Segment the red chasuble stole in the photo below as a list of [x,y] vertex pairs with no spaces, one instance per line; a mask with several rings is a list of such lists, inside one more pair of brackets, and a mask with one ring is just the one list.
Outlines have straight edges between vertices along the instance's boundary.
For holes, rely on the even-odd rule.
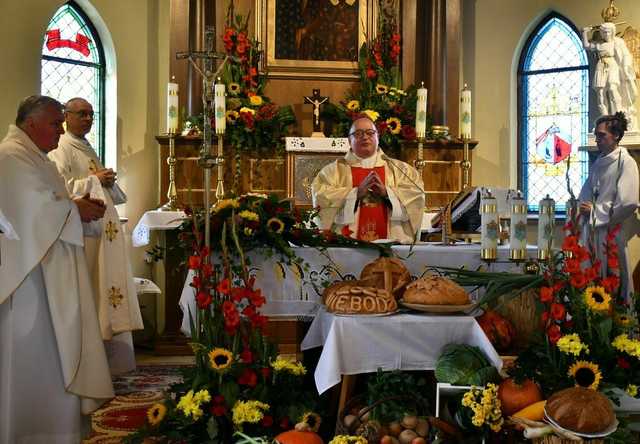
[[[359,204],[358,232],[356,233],[356,237],[361,240],[370,241],[387,238],[388,209],[382,200],[373,199],[365,197]],[[351,166],[351,170],[353,187],[356,187],[364,180],[371,171],[371,169]],[[386,184],[385,175],[385,168],[382,166],[373,169],[379,176],[383,184]]]

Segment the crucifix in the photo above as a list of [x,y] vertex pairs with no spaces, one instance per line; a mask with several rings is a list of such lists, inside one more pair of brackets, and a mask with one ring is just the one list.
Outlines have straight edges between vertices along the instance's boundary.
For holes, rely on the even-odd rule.
[[320,105],[328,100],[328,96],[320,96],[320,89],[312,89],[313,93],[312,96],[304,96],[305,102],[313,104],[313,132],[311,137],[324,137],[323,133],[320,126]]

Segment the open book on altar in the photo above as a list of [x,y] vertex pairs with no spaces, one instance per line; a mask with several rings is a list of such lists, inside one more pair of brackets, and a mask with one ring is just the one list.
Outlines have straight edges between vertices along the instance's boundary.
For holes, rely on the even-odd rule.
[[[480,187],[469,187],[457,194],[451,201],[451,223],[452,231],[469,233],[479,231],[481,226],[480,203],[483,195],[489,190],[496,199],[500,217],[509,217],[509,200],[514,191],[509,189],[499,189]],[[441,230],[443,220],[446,210],[445,206],[432,218],[431,225],[435,232]]]

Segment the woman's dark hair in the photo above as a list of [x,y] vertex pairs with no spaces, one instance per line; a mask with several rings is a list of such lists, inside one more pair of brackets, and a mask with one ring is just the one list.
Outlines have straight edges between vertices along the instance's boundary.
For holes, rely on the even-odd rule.
[[619,111],[612,115],[605,115],[598,118],[595,123],[596,128],[600,123],[605,123],[607,130],[613,134],[616,138],[617,143],[618,141],[619,143],[628,127],[628,122],[626,117],[624,113]]

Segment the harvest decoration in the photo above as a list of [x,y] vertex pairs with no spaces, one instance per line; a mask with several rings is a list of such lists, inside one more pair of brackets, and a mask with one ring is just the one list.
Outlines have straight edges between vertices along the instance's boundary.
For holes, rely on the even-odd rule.
[[502,428],[504,422],[501,409],[501,402],[498,398],[497,394],[498,388],[495,384],[488,383],[486,388],[473,387],[462,396],[461,404],[465,409],[459,410],[457,415],[460,425],[464,426],[470,421],[473,426],[482,430],[483,433],[494,432],[499,432]]

